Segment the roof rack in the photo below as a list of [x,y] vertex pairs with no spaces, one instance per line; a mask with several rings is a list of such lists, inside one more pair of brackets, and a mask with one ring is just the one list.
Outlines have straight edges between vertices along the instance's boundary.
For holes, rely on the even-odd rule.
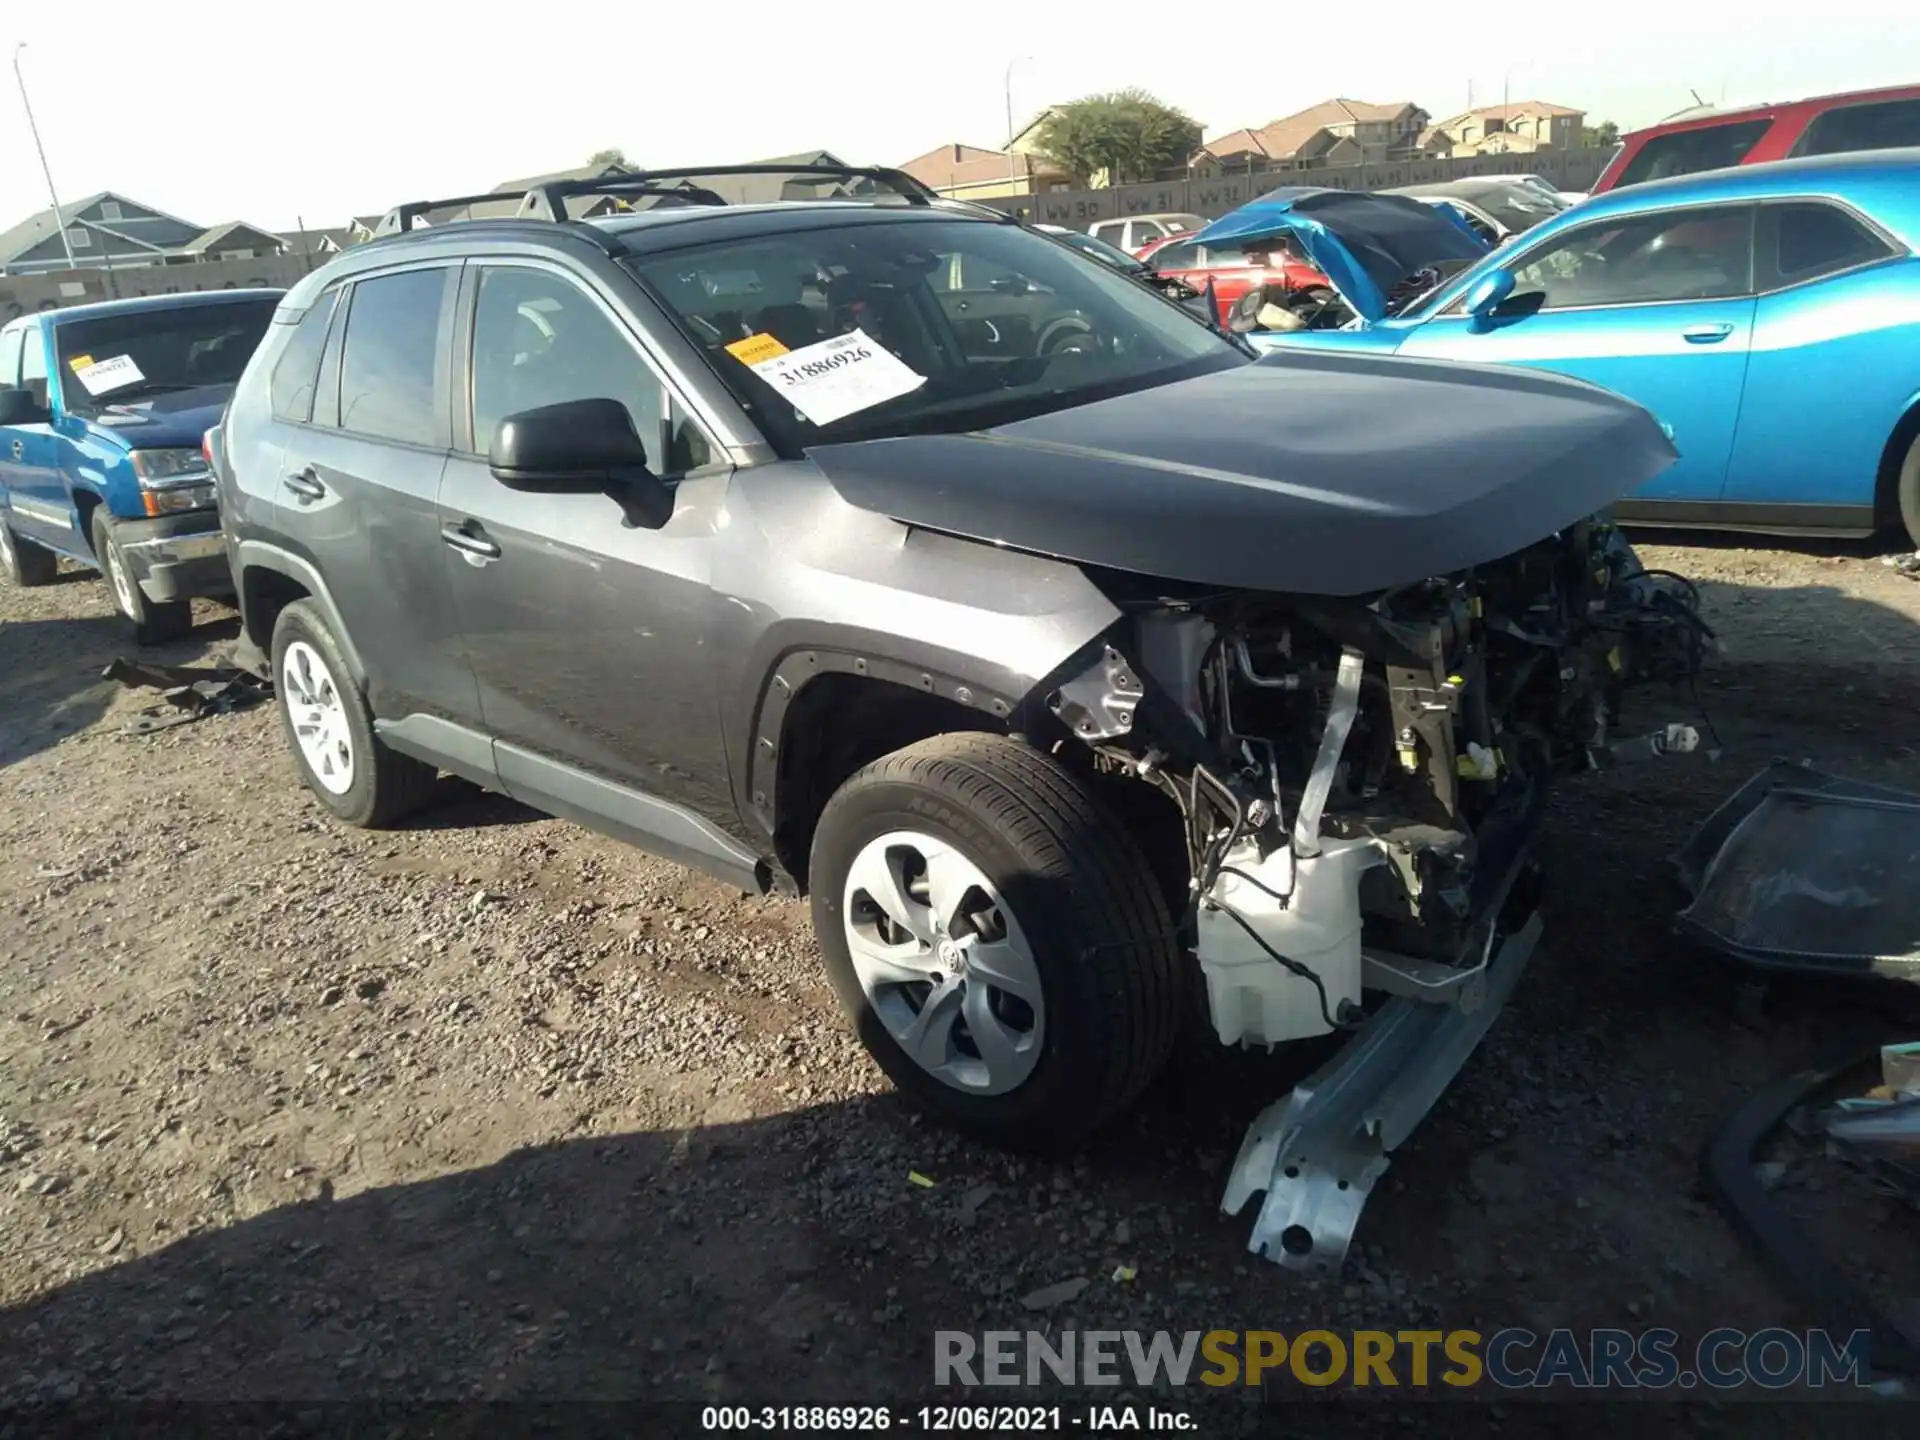
[[580,195],[604,195],[619,199],[647,196],[690,204],[724,206],[730,202],[713,190],[686,182],[694,178],[752,175],[784,175],[841,180],[865,180],[886,186],[912,206],[926,206],[939,197],[931,188],[902,171],[891,167],[853,167],[813,164],[754,164],[631,171],[584,179],[547,181],[523,189],[405,203],[386,213],[374,232],[378,237],[412,230],[415,221],[438,210],[521,198],[517,217],[559,222],[569,219],[565,201]]

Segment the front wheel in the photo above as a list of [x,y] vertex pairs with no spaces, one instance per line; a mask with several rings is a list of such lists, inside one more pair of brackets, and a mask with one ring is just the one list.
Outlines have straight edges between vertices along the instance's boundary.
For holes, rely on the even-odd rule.
[[866,1047],[893,1083],[939,1119],[989,1142],[1024,1148],[1057,1148],[1077,1141],[1136,1099],[1169,1056],[1180,1014],[1180,950],[1159,884],[1139,848],[1081,779],[1051,759],[1008,737],[969,733],[934,737],[881,759],[855,775],[831,798],[816,829],[810,869],[813,921],[830,979]]
[[105,512],[96,510],[93,522],[93,540],[96,557],[107,579],[116,607],[133,627],[136,643],[142,645],[160,644],[186,637],[193,627],[191,600],[156,602],[148,599],[133,578],[130,567],[114,537]]

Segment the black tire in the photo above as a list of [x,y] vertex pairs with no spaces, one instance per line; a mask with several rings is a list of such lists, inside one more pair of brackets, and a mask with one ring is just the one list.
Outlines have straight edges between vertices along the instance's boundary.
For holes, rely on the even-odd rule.
[[58,559],[54,553],[32,542],[21,539],[4,520],[0,520],[0,569],[13,585],[23,588],[32,588],[52,584],[58,575]]
[[[813,922],[831,980],[864,1045],[895,1085],[938,1119],[991,1143],[1023,1149],[1058,1149],[1075,1143],[1134,1101],[1166,1063],[1181,1020],[1182,958],[1161,887],[1140,848],[1083,781],[1050,758],[1011,738],[978,732],[937,736],[886,756],[855,774],[829,801],[815,831],[810,866]],[[843,914],[848,876],[864,845],[893,831],[914,831],[954,847],[987,877],[1019,920],[1033,954],[1045,1008],[1040,1057],[1024,1082],[1000,1095],[967,1094],[924,1069],[903,1050],[876,1014],[854,971]]]
[[[420,809],[429,798],[438,773],[433,767],[389,749],[374,733],[370,712],[337,643],[320,613],[310,602],[296,601],[286,606],[277,617],[272,640],[272,673],[283,730],[306,787],[335,818],[360,829],[389,826]],[[341,791],[330,789],[315,770],[302,747],[292,710],[297,703],[285,676],[288,651],[298,643],[317,653],[347,732],[352,760],[349,784]]]
[[1910,544],[1920,550],[1920,434],[1916,434],[1910,444],[1897,478],[1897,496],[1900,518]]
[[96,510],[92,525],[94,550],[116,608],[132,625],[136,643],[143,646],[160,644],[185,638],[193,628],[191,600],[155,602],[148,599],[140,589],[115,541],[105,512]]

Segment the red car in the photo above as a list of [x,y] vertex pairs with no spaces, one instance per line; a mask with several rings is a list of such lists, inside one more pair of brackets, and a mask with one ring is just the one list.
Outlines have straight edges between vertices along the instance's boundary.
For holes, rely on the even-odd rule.
[[1322,290],[1333,295],[1329,279],[1302,257],[1291,237],[1283,236],[1216,249],[1176,238],[1141,257],[1156,274],[1177,279],[1202,292],[1211,278],[1221,322],[1225,323],[1234,303],[1256,286],[1267,286],[1276,294]]
[[1667,177],[1786,158],[1920,145],[1920,84],[1691,115],[1629,133],[1590,190],[1591,194]]

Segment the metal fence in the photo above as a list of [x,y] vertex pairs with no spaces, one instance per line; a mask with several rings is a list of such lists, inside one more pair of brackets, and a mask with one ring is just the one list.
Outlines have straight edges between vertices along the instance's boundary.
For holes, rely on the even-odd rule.
[[288,287],[325,258],[294,255],[162,266],[79,269],[18,276],[0,276],[0,324],[24,314],[119,298],[223,289]]
[[1102,190],[1072,191],[989,199],[980,203],[1020,213],[1025,219],[1082,229],[1094,221],[1131,215],[1178,212],[1216,218],[1277,187],[1294,184],[1366,191],[1505,173],[1535,173],[1562,190],[1583,191],[1592,185],[1612,152],[1604,148],[1364,164],[1312,169],[1277,169],[1212,179],[1196,178],[1120,186]]

